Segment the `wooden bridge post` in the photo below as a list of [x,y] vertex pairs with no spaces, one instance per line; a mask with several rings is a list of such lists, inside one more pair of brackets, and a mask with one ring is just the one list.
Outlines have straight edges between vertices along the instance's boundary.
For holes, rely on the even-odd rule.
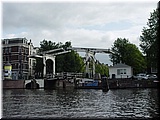
[[63,80],[63,88],[66,88],[66,80]]
[[107,92],[109,90],[108,81],[107,77],[102,77],[102,90],[103,92]]

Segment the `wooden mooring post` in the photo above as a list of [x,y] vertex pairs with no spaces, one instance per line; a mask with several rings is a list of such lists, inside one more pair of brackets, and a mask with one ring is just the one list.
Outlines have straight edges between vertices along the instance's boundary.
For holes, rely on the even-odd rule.
[[107,92],[109,89],[108,81],[107,77],[102,77],[102,90],[103,92]]

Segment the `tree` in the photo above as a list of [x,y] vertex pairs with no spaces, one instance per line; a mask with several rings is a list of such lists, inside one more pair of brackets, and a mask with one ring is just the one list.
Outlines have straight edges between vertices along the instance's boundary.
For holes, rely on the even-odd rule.
[[[144,54],[146,54],[147,50],[149,50],[150,46],[156,42],[158,25],[158,10],[154,10],[153,13],[150,14],[150,18],[148,19],[147,26],[149,27],[144,27],[142,31],[142,35],[140,37],[140,46]],[[156,49],[158,46],[156,43],[155,45]]]
[[55,42],[49,41],[48,41],[44,39],[44,40],[40,42],[40,47],[39,51],[42,52],[42,51],[46,51],[54,49],[60,48],[64,45],[60,42],[56,44]]
[[79,54],[74,51],[71,51],[70,53],[62,55],[57,56],[56,59],[56,72],[65,72],[63,71],[68,72],[84,72],[84,64],[82,59],[79,55]]
[[109,75],[109,70],[108,66],[102,63],[96,62],[95,67],[95,73],[101,73],[99,74],[104,75],[108,77]]
[[112,46],[112,48],[111,48],[114,54],[113,56],[112,54],[110,55],[111,61],[112,62],[114,63],[112,64],[116,64],[121,62],[124,63],[124,59],[123,59],[125,52],[125,47],[128,43],[129,44],[128,40],[124,38],[125,39],[119,38],[117,38],[117,41],[116,39]]
[[144,58],[142,54],[136,46],[135,44],[131,44],[128,39],[117,38],[113,44],[112,48],[111,48],[114,53],[115,54],[111,54],[110,57],[111,61],[115,64],[119,63],[123,63],[131,66],[134,70],[134,74],[136,74],[140,72],[144,72],[146,68],[146,63]]
[[147,64],[147,70],[149,74],[151,72],[151,68],[155,68],[155,69],[157,68],[158,58],[158,42],[157,38],[158,34],[157,36],[158,27],[159,23],[158,25],[158,10],[154,10],[150,15],[150,19],[149,17],[147,24],[147,27],[144,27],[142,31],[142,35],[140,37],[140,43],[141,41],[140,45],[141,49],[146,56]]
[[[72,51],[69,53],[63,54],[56,56],[55,60],[56,62],[55,64],[56,68],[56,72],[82,72],[84,71],[84,67],[82,58],[79,55],[79,54],[73,51]],[[65,44],[61,43],[62,42],[57,43],[50,41],[44,40],[40,42],[40,46],[39,51],[40,52],[46,51],[59,48],[62,48],[66,50],[68,48],[66,47],[71,47],[71,42],[65,42]],[[42,72],[43,74],[43,66],[42,59],[40,60],[38,59],[36,67],[36,72]]]

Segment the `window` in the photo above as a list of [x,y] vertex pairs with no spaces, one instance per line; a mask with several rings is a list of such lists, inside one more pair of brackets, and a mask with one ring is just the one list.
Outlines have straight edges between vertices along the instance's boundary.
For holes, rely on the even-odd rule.
[[6,48],[5,51],[5,53],[8,53],[8,48]]
[[157,73],[157,68],[153,67],[151,67],[151,73]]
[[3,61],[6,61],[6,57],[3,56]]
[[31,58],[30,60],[30,67],[31,65]]
[[9,40],[9,42],[7,43],[12,44],[17,43],[15,44],[19,43],[23,43],[23,40]]
[[2,44],[5,44],[5,40],[4,41],[3,39]]
[[26,58],[25,60],[25,55],[22,56],[22,61],[25,62]]
[[23,46],[19,46],[19,53],[25,52]]
[[11,52],[18,52],[18,48],[20,47],[16,46],[12,46]]
[[120,70],[122,69],[117,69],[117,75],[120,75]]
[[9,53],[11,53],[11,46],[9,49]]
[[6,61],[8,61],[8,56],[6,56]]
[[21,61],[22,55],[18,55],[18,60]]
[[126,74],[126,69],[117,69],[117,75]]
[[5,48],[3,48],[3,55],[5,52]]
[[126,69],[122,69],[124,70],[124,74],[126,74]]
[[11,58],[13,60],[18,60],[18,55],[12,55]]
[[19,69],[18,68],[19,63],[15,63],[15,69]]

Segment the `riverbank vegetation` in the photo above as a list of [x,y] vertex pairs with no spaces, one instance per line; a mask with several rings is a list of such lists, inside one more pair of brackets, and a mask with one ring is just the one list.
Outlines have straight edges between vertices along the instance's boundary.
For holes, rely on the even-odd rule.
[[133,68],[134,75],[135,74],[136,74],[140,72],[144,72],[146,69],[146,61],[144,57],[136,45],[129,42],[129,40],[125,38],[121,39],[123,38],[117,38],[117,40],[115,40],[112,46],[111,50],[112,50],[114,54],[110,54],[110,58],[113,63],[113,64],[122,63],[129,65]]
[[158,23],[158,19],[159,13],[158,15],[158,10],[152,10],[154,11],[150,13],[150,18],[149,18],[147,23],[147,27],[143,27],[142,32],[142,33],[139,38],[140,43],[139,45],[142,52],[140,51],[136,45],[129,42],[129,39],[123,38],[117,38],[114,42],[111,49],[114,53],[114,55],[110,54],[110,59],[113,63],[114,64],[119,63],[121,62],[126,64],[132,66],[134,74],[136,74],[142,72],[149,73],[153,72],[150,70],[152,69],[156,70],[154,71],[155,73],[158,65],[158,50],[159,52],[158,43],[158,29],[159,25]]

